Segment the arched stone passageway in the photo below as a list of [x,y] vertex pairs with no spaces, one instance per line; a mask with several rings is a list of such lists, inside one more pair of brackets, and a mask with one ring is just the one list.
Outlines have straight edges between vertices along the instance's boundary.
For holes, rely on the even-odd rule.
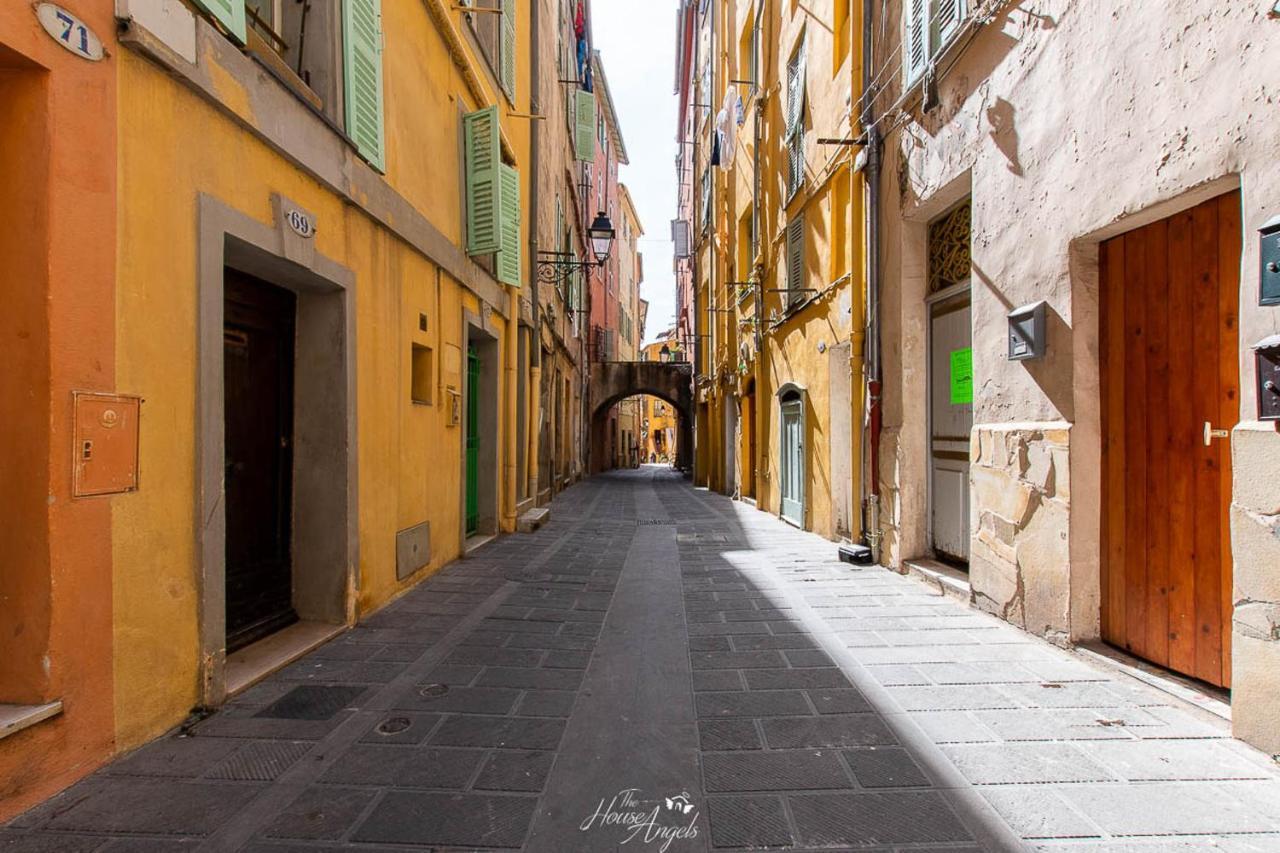
[[592,365],[589,392],[591,419],[591,464],[593,472],[609,468],[609,461],[599,454],[602,447],[600,439],[605,432],[609,412],[615,404],[629,397],[647,395],[663,400],[675,409],[679,422],[679,439],[677,443],[677,467],[683,470],[691,469],[693,444],[692,391],[692,367],[687,363],[651,362],[603,362]]

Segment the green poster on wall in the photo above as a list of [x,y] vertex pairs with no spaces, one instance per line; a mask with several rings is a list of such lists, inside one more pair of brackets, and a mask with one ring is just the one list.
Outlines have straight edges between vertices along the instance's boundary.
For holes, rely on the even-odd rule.
[[973,400],[972,348],[954,349],[950,354],[950,403],[954,405],[971,404]]

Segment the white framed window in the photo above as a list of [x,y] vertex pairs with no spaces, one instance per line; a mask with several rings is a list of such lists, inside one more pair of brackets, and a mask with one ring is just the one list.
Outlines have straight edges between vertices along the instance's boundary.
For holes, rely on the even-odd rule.
[[957,33],[967,14],[968,0],[904,0],[903,49],[904,72],[908,85],[918,80]]

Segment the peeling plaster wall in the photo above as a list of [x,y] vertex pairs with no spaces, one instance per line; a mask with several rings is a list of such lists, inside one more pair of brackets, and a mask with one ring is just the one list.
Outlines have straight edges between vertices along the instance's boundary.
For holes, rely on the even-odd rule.
[[[922,114],[919,90],[904,94],[900,59],[901,1],[891,0],[879,10],[875,67],[888,82],[876,100],[885,136],[883,215],[885,424],[882,447],[886,560],[892,565],[928,553],[925,256],[927,222],[971,193],[975,456],[972,476],[973,586],[979,604],[1035,631],[1077,640],[1098,637],[1100,466],[1097,318],[1097,245],[1101,241],[1239,188],[1242,204],[1240,331],[1241,424],[1233,431],[1235,491],[1232,530],[1237,604],[1234,667],[1236,734],[1280,750],[1280,714],[1255,720],[1280,697],[1280,644],[1275,627],[1280,591],[1280,548],[1273,517],[1280,509],[1280,434],[1257,418],[1252,343],[1280,330],[1280,309],[1258,307],[1258,227],[1280,211],[1280,116],[1273,47],[1280,38],[1280,19],[1267,17],[1269,3],[1247,0],[1104,3],[1099,0],[1032,0],[1018,4],[971,2],[989,21],[965,31],[938,60],[938,107]],[[1012,363],[1005,358],[1006,312],[1041,298],[1049,303],[1049,352],[1044,360]],[[1010,460],[983,457],[998,431],[1027,449],[1049,448],[1056,477],[1067,476],[1079,500],[1045,496]],[[1035,495],[1036,511],[1023,520],[1001,513],[1004,490]],[[1048,437],[1066,424],[1062,447]]]

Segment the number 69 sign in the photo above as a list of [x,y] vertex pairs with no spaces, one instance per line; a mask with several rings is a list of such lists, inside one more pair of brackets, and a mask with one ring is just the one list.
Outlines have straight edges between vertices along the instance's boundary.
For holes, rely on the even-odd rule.
[[102,60],[104,53],[103,45],[94,32],[80,19],[64,9],[51,3],[39,3],[36,7],[36,14],[41,24],[48,34],[63,47],[82,58],[92,61]]

